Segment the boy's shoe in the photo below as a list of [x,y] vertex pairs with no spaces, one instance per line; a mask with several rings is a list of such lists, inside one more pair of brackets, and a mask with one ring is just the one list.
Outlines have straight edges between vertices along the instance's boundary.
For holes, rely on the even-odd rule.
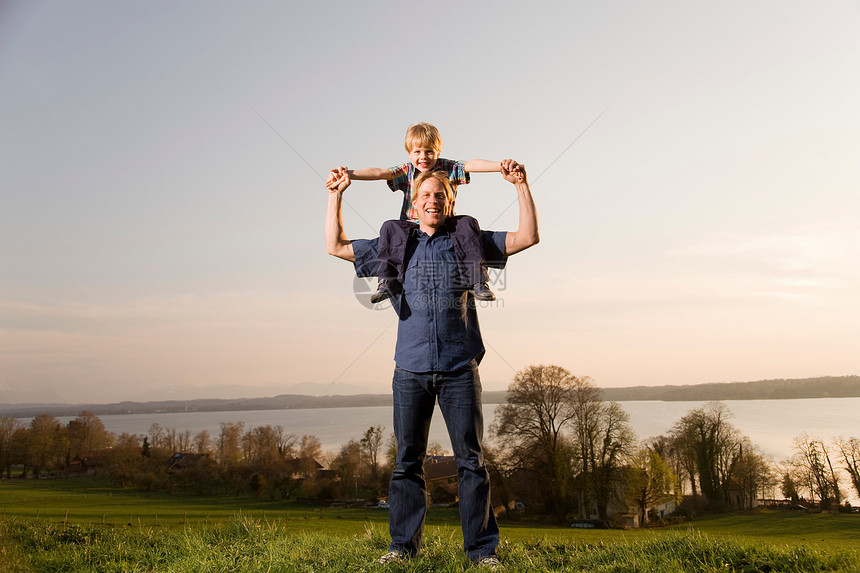
[[378,559],[377,563],[381,564],[400,563],[404,561],[405,556],[403,553],[396,551],[389,551]]
[[402,293],[402,285],[398,280],[392,279],[383,279],[379,281],[377,292],[370,297],[370,303],[375,304],[381,302],[396,294]]
[[497,296],[491,291],[486,282],[481,283],[476,283],[471,289],[473,292],[476,300],[483,301],[495,301]]
[[497,557],[493,555],[494,556],[488,556],[481,559],[477,563],[479,567],[483,568],[487,568],[492,571],[499,570],[503,569],[503,566]]

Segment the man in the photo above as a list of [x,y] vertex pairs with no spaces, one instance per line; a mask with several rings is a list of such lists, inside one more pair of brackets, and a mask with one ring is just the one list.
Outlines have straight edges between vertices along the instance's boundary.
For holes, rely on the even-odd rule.
[[[426,508],[426,487],[423,470],[431,418],[437,398],[448,430],[457,464],[461,524],[466,554],[473,562],[493,568],[499,565],[495,552],[500,537],[490,501],[490,486],[482,449],[483,424],[478,366],[485,352],[472,293],[461,285],[449,228],[454,205],[454,192],[444,172],[425,172],[414,181],[412,200],[420,225],[407,239],[403,292],[392,299],[399,318],[393,382],[394,430],[398,448],[397,463],[389,484],[391,546],[389,552],[380,559],[381,564],[416,555],[421,548]],[[507,257],[539,243],[536,212],[524,168],[509,158],[500,163],[503,177],[514,185],[518,195],[519,219],[517,232],[482,232],[487,264],[503,268]],[[358,277],[373,276],[377,270],[378,240],[347,240],[342,223],[342,194],[351,183],[346,168],[337,168],[326,184],[329,196],[325,227],[327,253],[354,263]]]

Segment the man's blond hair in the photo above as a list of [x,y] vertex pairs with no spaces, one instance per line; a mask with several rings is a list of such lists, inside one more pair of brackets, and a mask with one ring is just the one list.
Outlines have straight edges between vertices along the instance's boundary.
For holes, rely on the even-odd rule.
[[418,191],[421,185],[429,179],[436,179],[443,185],[449,202],[453,203],[456,196],[454,189],[447,174],[442,171],[436,170],[434,171],[429,171],[421,172],[413,181],[411,193],[411,201],[414,202],[417,197]]
[[410,126],[407,130],[405,141],[405,148],[408,154],[415,148],[425,148],[434,149],[437,153],[441,152],[442,146],[442,140],[437,128],[431,124],[425,122],[421,122]]

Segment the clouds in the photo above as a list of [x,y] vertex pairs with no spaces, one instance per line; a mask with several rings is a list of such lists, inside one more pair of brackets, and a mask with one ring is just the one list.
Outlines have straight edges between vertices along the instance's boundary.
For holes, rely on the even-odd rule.
[[[1,334],[5,384],[11,389],[55,387],[64,400],[85,401],[123,400],[149,387],[230,384],[284,388],[300,382],[331,383],[359,354],[366,342],[356,320],[346,321],[333,330],[331,323],[318,320],[338,296],[305,293],[299,301],[271,292],[235,292],[141,300],[119,303],[44,305],[4,303],[0,308],[5,319]],[[390,354],[393,340],[386,339],[372,352]],[[327,348],[328,363],[316,361],[322,347]],[[388,321],[379,327],[382,333],[390,326]]]
[[860,231],[856,226],[822,225],[771,234],[727,234],[696,242],[670,252],[681,264],[722,270],[718,276],[724,277],[721,283],[726,284],[725,278],[734,276],[730,283],[735,287],[734,296],[759,297],[788,297],[798,301],[825,303],[835,298],[843,300],[856,300],[857,286],[860,282],[860,250],[857,246],[860,239]]
[[[542,243],[509,261],[502,305],[479,312],[489,351],[481,369],[486,388],[503,388],[516,370],[532,363],[557,363],[608,386],[844,374],[857,371],[860,185],[860,90],[857,10],[848,3],[760,5],[540,5],[439,5],[457,15],[419,32],[420,8],[379,9],[296,3],[248,7],[85,4],[6,8],[16,33],[0,35],[0,374],[5,391],[89,399],[175,385],[315,383],[389,388],[395,326],[393,313],[368,311],[355,297],[352,268],[323,254],[322,226],[325,198],[319,174],[337,165],[386,167],[404,161],[402,139],[407,125],[425,119],[441,128],[447,158],[514,158],[528,164],[541,225]],[[511,187],[495,175],[476,174],[458,196],[457,209],[498,230],[516,227]],[[384,220],[397,214],[400,200],[381,183],[356,183],[346,194],[345,228],[351,237],[370,237]]]

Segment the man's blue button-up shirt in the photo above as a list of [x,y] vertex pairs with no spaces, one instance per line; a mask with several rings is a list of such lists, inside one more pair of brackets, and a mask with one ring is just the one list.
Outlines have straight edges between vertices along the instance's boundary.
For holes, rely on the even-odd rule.
[[[404,263],[405,268],[404,293],[393,297],[392,302],[399,319],[395,356],[396,365],[405,370],[418,373],[457,371],[473,360],[480,362],[485,352],[472,293],[458,284],[457,262],[451,238],[444,226],[430,236],[416,229],[409,237]],[[378,240],[352,240],[356,272],[359,277],[376,276],[379,264],[377,258]],[[505,265],[505,232],[483,231],[484,255],[490,266],[501,268]]]

